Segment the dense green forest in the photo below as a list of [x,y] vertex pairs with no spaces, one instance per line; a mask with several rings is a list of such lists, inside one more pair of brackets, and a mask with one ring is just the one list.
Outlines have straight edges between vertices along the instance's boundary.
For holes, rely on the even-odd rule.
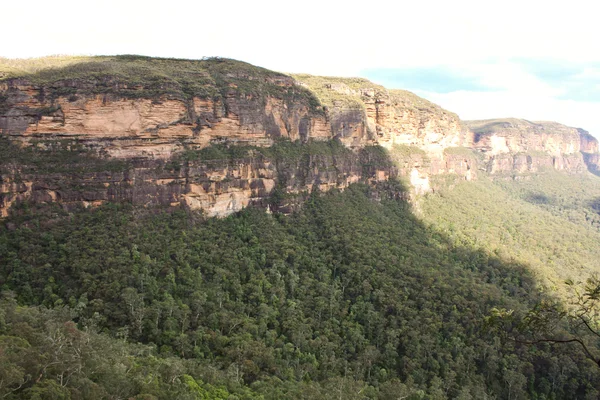
[[598,262],[600,258],[600,178],[591,174],[571,175],[553,171],[548,171],[535,175],[526,176],[519,179],[492,179],[483,175],[475,182],[460,182],[451,189],[425,196],[420,203],[421,214],[425,222],[443,232],[456,244],[473,249],[484,249],[505,259],[515,260],[524,264],[544,289],[565,294],[564,280],[583,281],[593,274],[600,273]]
[[[423,198],[420,206],[429,219],[424,224],[404,200],[402,183],[391,183],[375,188],[357,184],[343,192],[313,193],[301,210],[289,216],[250,209],[223,219],[208,219],[195,212],[137,208],[126,204],[108,204],[95,209],[65,211],[57,206],[20,205],[0,227],[0,395],[7,398],[66,399],[70,398],[311,399],[449,399],[554,399],[567,398],[596,399],[600,394],[600,370],[577,346],[548,343],[521,345],[488,323],[495,310],[506,309],[523,314],[550,293],[530,263],[540,254],[501,251],[503,236],[468,232],[474,213],[482,219],[474,224],[504,231],[507,227],[495,226],[485,197],[501,195],[521,205],[529,200],[517,187],[482,182],[460,185],[444,194]],[[550,223],[562,221],[560,204],[550,202],[531,204]],[[456,204],[475,191],[484,207],[467,212]],[[586,247],[598,234],[595,225],[570,222],[591,236],[576,236]],[[559,232],[557,246],[564,245],[572,237]],[[532,211],[514,209],[515,216]],[[583,252],[571,261],[585,260]]]

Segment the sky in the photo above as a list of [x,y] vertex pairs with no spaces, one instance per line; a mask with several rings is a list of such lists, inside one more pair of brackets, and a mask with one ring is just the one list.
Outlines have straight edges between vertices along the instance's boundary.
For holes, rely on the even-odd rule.
[[463,119],[479,119],[513,117],[531,120],[550,120],[585,129],[600,139],[600,44],[597,25],[600,8],[594,1],[514,0],[493,1],[439,0],[353,1],[305,0],[301,2],[250,0],[209,1],[66,0],[7,2],[2,7],[0,57],[25,58],[61,54],[94,55],[132,54],[197,59],[207,56],[234,58],[277,71],[339,76],[361,76],[388,87],[410,90],[456,113]]

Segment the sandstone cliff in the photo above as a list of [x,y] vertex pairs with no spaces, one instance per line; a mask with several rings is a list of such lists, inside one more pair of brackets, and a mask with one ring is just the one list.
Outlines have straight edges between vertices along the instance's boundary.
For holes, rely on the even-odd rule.
[[[113,157],[167,158],[186,147],[199,148],[222,142],[270,147],[278,137],[304,141],[338,139],[348,147],[358,148],[377,143],[390,149],[394,144],[416,146],[441,156],[445,148],[472,145],[472,136],[456,115],[406,91],[389,91],[364,79],[323,78],[304,75],[289,76],[265,70],[232,60],[215,59],[192,62],[189,72],[182,61],[119,57],[93,59],[57,70],[45,70],[19,78],[0,80],[0,129],[3,135],[27,141],[33,138],[70,137],[93,144],[104,139],[103,149]],[[145,74],[141,83],[137,74]],[[179,74],[182,67],[187,74]]]
[[0,209],[4,216],[13,205],[28,202],[95,205],[107,201],[125,200],[136,204],[180,206],[206,210],[208,215],[224,216],[253,203],[286,211],[311,190],[341,188],[358,181],[380,182],[398,176],[407,178],[416,193],[425,193],[435,188],[431,178],[449,173],[459,179],[475,179],[478,174],[519,174],[551,168],[573,172],[598,169],[598,143],[589,133],[553,123],[533,123],[521,120],[461,121],[458,116],[407,91],[387,89],[364,79],[297,75],[289,76],[228,59],[187,60],[155,59],[134,56],[65,58],[30,60],[17,65],[0,66],[0,132],[3,138]]
[[474,132],[474,147],[482,152],[485,156],[484,167],[489,173],[518,173],[537,172],[541,170],[550,168],[573,173],[580,173],[588,169],[595,169],[594,155],[598,153],[598,141],[583,130],[569,127],[553,122],[533,122],[516,119],[497,119],[495,120],[465,121],[466,125]]
[[473,146],[473,134],[462,122],[457,115],[407,91],[401,90],[388,90],[365,79],[354,78],[321,77],[302,74],[293,75],[299,85],[311,90],[323,105],[332,124],[332,135],[349,146],[356,145],[376,144],[387,149],[390,157],[396,163],[400,175],[407,178],[417,193],[425,193],[431,190],[430,176],[451,173],[465,179],[473,179],[476,169],[476,154],[463,150]]
[[182,207],[205,211],[208,216],[225,216],[252,204],[278,211],[290,212],[314,190],[326,191],[335,188],[342,189],[353,183],[359,182],[379,183],[397,176],[397,169],[383,157],[377,147],[367,147],[355,153],[335,142],[321,142],[306,144],[287,142],[276,143],[271,148],[214,146],[200,151],[188,151],[168,160],[137,158],[123,160],[102,157],[78,143],[67,139],[55,143],[40,142],[24,149],[4,139],[0,141],[2,163],[0,167],[0,216],[6,216],[13,205],[58,202],[66,207],[99,205],[109,201],[126,201],[136,205]]
[[189,66],[184,61],[118,57],[94,59],[58,70],[48,69],[22,78],[6,79],[0,83],[0,129],[3,135],[26,141],[36,138],[60,137],[77,139],[92,144],[103,141],[102,147],[110,156],[124,158],[137,157],[166,159],[186,146],[205,147],[211,143],[223,141],[266,146],[271,145],[275,139],[284,137],[292,140],[329,137],[326,118],[308,91],[295,85],[292,78],[242,63],[219,59],[193,62]]
[[[332,124],[332,134],[339,137],[343,140],[349,137],[355,139],[351,144],[363,145],[368,141],[389,148],[396,144],[420,147],[429,153],[442,153],[445,148],[460,146],[470,146],[473,140],[472,133],[462,123],[456,114],[449,112],[434,104],[407,91],[401,90],[389,90],[362,78],[348,78],[322,77],[299,74],[294,76],[298,84],[311,90],[325,107],[331,121],[340,121]],[[354,118],[348,117],[355,114]]]

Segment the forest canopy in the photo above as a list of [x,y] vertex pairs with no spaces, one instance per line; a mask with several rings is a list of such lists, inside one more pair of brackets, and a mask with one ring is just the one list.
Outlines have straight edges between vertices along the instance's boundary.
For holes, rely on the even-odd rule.
[[527,265],[465,244],[416,218],[410,205],[395,195],[403,186],[375,188],[357,184],[343,192],[313,193],[301,210],[288,216],[250,208],[224,219],[206,219],[200,214],[183,211],[169,212],[116,203],[68,212],[53,206],[17,209],[0,230],[0,284],[4,297],[0,319],[1,394],[7,398],[266,398],[383,398],[435,399],[536,398],[597,398],[600,373],[578,348],[545,343],[524,346],[485,326],[492,309],[508,309],[525,312],[541,300],[539,284]]

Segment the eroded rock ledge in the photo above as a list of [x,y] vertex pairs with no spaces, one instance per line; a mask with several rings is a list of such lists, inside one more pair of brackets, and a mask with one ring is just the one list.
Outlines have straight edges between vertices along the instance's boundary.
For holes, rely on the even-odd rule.
[[335,141],[304,144],[285,141],[268,148],[213,146],[203,151],[188,151],[169,160],[140,158],[127,160],[101,158],[73,142],[64,141],[51,146],[41,143],[32,148],[23,149],[2,139],[3,157],[8,152],[17,157],[15,161],[3,163],[1,167],[0,211],[5,217],[12,206],[26,202],[35,204],[57,202],[67,207],[79,205],[96,206],[109,201],[126,201],[137,205],[152,206],[183,207],[195,210],[204,210],[208,216],[225,216],[251,205],[287,213],[291,211],[314,190],[327,191],[334,188],[343,189],[352,183],[361,182],[376,184],[398,176],[397,168],[386,158],[378,147],[366,147],[355,153]]
[[588,169],[595,170],[597,163],[598,141],[585,130],[568,127],[554,122],[534,122],[516,119],[498,119],[496,120],[465,121],[466,125],[474,132],[474,147],[483,153],[485,168],[490,174],[505,173],[510,173],[514,174],[536,172],[545,169],[552,169],[574,173],[581,173]]

